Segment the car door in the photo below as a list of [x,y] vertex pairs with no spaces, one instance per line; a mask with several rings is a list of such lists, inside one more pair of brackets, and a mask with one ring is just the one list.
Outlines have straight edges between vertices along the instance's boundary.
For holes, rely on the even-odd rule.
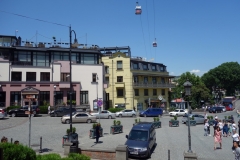
[[199,123],[199,116],[197,115],[193,115],[194,119],[196,122],[197,123]]
[[185,113],[183,109],[180,109],[179,111],[179,115],[183,116]]
[[72,122],[81,122],[81,117],[82,117],[80,113],[75,115],[72,117]]
[[199,123],[204,123],[205,119],[204,116],[200,115],[198,115],[199,119]]
[[123,110],[122,113],[123,118],[125,115],[126,117],[127,111],[127,110]]
[[108,112],[104,110],[105,111],[101,111],[101,118],[108,118]]
[[26,115],[25,112],[26,111],[28,111],[28,107],[26,106],[22,107],[17,111],[18,116],[19,115],[24,116]]

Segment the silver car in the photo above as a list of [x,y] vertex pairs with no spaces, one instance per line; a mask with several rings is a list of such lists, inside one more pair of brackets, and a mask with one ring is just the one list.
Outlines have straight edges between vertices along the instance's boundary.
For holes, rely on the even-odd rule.
[[103,110],[99,113],[100,112],[96,113],[91,113],[91,115],[96,116],[97,118],[101,117],[99,118],[108,118],[109,119],[116,118],[116,114],[106,110]]
[[116,116],[119,117],[135,117],[136,116],[136,112],[134,110],[128,109],[126,109],[119,112],[116,112]]
[[[72,122],[74,123],[78,122],[89,123],[96,122],[96,116],[93,116],[87,113],[83,112],[75,112],[74,114],[73,112],[72,118]],[[69,114],[67,115],[62,116],[61,121],[62,123],[66,123],[69,124],[70,122],[70,116]]]
[[[195,114],[190,114],[189,116],[190,120],[193,116],[194,117],[194,121],[195,120],[197,124],[201,124],[202,123],[203,124],[205,119],[203,115]],[[186,123],[186,122],[188,119],[188,114],[185,114],[182,119],[182,123]]]

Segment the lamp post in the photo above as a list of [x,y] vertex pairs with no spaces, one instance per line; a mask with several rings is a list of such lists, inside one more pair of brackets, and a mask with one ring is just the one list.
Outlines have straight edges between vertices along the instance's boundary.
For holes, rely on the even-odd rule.
[[53,104],[54,106],[54,110],[56,110],[56,85],[54,85],[54,100]]
[[126,98],[127,100],[126,95],[124,98],[125,102],[124,106],[126,109]]
[[70,68],[70,76],[69,74],[70,80],[70,134],[72,134],[72,94],[73,90],[72,85],[72,63],[71,56],[72,40],[72,32],[73,32],[75,36],[74,43],[75,44],[77,43],[76,34],[76,32],[70,28],[72,27],[70,26],[69,26],[70,42],[69,54]]
[[[190,125],[190,118],[189,120],[190,116],[189,118],[190,109],[189,102],[189,97],[187,102],[188,108],[188,144],[189,150],[188,148],[188,153],[192,153],[191,146],[191,140]],[[188,98],[191,94],[191,88],[192,84],[187,80],[183,85],[185,90],[185,96],[188,96]]]
[[99,124],[100,122],[100,107],[98,103],[98,75],[96,73],[96,85],[97,99],[97,104],[99,117]]

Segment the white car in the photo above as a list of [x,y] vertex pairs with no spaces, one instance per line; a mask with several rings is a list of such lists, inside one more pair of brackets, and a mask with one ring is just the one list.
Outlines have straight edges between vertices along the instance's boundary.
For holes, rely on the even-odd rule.
[[134,110],[128,109],[126,109],[119,112],[116,112],[116,116],[119,117],[136,117],[136,112]]
[[0,118],[3,119],[7,116],[5,111],[2,109],[0,109]]
[[181,109],[176,109],[168,114],[171,116],[182,116],[186,114],[187,114],[187,110]]
[[116,114],[106,110],[103,110],[99,113],[100,112],[96,113],[91,113],[91,115],[96,116],[97,118],[101,117],[99,118],[108,118],[109,119],[116,118]]

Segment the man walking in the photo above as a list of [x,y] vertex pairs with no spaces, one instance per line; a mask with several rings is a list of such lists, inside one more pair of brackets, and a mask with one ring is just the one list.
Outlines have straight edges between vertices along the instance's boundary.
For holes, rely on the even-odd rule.
[[96,129],[96,142],[94,143],[98,143],[100,135],[100,126],[98,122],[97,125],[95,129]]
[[235,160],[240,160],[240,151],[239,144],[235,141],[234,140],[235,153]]
[[48,107],[48,113],[50,116],[51,109],[50,108],[50,104]]

